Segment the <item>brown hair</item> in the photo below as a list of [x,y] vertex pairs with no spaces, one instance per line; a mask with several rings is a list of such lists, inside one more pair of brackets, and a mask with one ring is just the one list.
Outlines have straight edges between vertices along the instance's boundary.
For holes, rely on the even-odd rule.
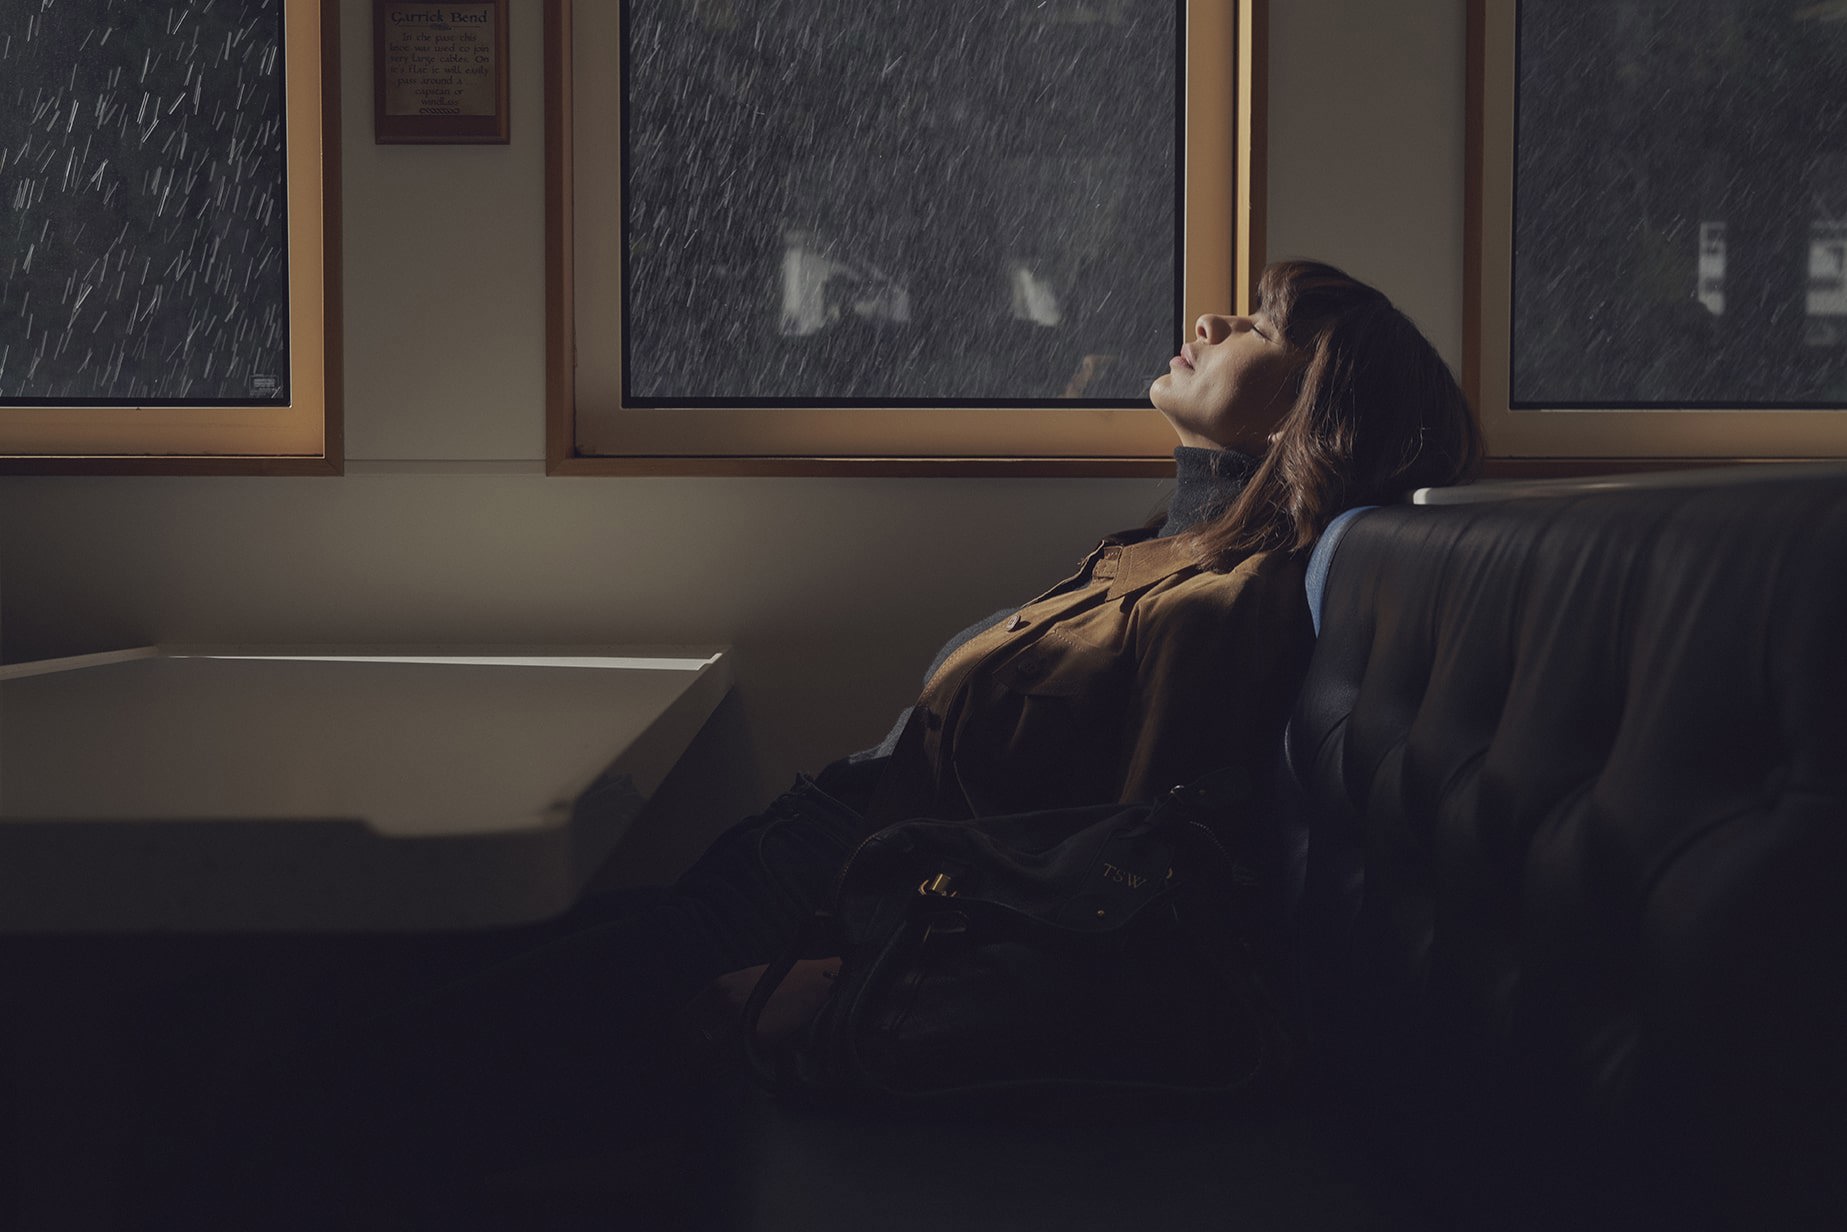
[[1447,364],[1413,324],[1384,294],[1327,264],[1288,260],[1267,266],[1260,280],[1256,304],[1303,359],[1296,375],[1293,406],[1283,415],[1263,460],[1224,514],[1183,534],[1213,569],[1226,570],[1251,553],[1267,550],[1297,551],[1309,548],[1333,518],[1348,507],[1395,502],[1419,487],[1447,485],[1472,480],[1480,470],[1482,442],[1476,419]]

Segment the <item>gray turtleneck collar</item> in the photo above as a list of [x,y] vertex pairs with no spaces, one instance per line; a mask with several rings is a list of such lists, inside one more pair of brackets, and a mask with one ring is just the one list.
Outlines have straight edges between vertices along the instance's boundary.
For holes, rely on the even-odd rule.
[[1183,532],[1224,512],[1240,492],[1259,464],[1259,458],[1229,449],[1211,449],[1181,445],[1175,448],[1176,486],[1166,520],[1156,538],[1164,538]]

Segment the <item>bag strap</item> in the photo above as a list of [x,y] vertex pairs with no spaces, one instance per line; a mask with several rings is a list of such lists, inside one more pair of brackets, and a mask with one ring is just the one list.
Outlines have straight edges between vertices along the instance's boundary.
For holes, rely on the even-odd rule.
[[767,967],[747,999],[743,1012],[743,1041],[745,1056],[760,1083],[773,1092],[781,1093],[790,1088],[790,1079],[779,1059],[766,1049],[759,1035],[758,1027],[768,1002],[809,947],[824,936],[831,926],[832,913],[824,909],[817,911],[806,919],[793,940]]

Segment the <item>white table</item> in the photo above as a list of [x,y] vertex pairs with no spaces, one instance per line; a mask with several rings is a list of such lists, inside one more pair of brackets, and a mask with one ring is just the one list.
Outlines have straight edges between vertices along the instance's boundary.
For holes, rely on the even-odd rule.
[[0,1228],[113,1229],[135,1200],[112,1179],[151,1142],[186,1141],[250,1060],[304,1013],[367,1004],[443,947],[510,935],[568,909],[731,686],[731,658],[726,647],[160,647],[0,667],[0,1037],[0,1147],[17,1185],[0,1187]]
[[421,931],[494,927],[542,920],[568,908],[731,686],[731,661],[726,647],[253,647],[163,646],[0,667],[0,934]]

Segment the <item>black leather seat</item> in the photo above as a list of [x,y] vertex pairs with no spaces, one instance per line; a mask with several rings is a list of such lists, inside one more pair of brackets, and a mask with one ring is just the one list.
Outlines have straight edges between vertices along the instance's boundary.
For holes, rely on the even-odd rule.
[[1771,1229],[1847,1226],[1847,531],[1847,480],[1763,470],[1761,482],[1674,486],[1439,508],[1385,508],[1355,518],[1333,564],[1317,651],[1287,738],[1294,864],[1285,868],[1311,1080],[1296,1103],[1214,1121],[1097,1129],[945,1126],[793,1112],[742,1094],[721,1173],[727,1224],[747,1228]]
[[1664,487],[1435,509],[1381,509],[1354,522],[1335,565],[1322,635],[1287,741],[1313,829],[1299,914],[1299,957],[1319,1065],[1403,1173],[1458,1212],[1464,1226],[1659,1228],[1846,1226],[1847,1122],[1847,480],[1764,471],[1760,482]]

